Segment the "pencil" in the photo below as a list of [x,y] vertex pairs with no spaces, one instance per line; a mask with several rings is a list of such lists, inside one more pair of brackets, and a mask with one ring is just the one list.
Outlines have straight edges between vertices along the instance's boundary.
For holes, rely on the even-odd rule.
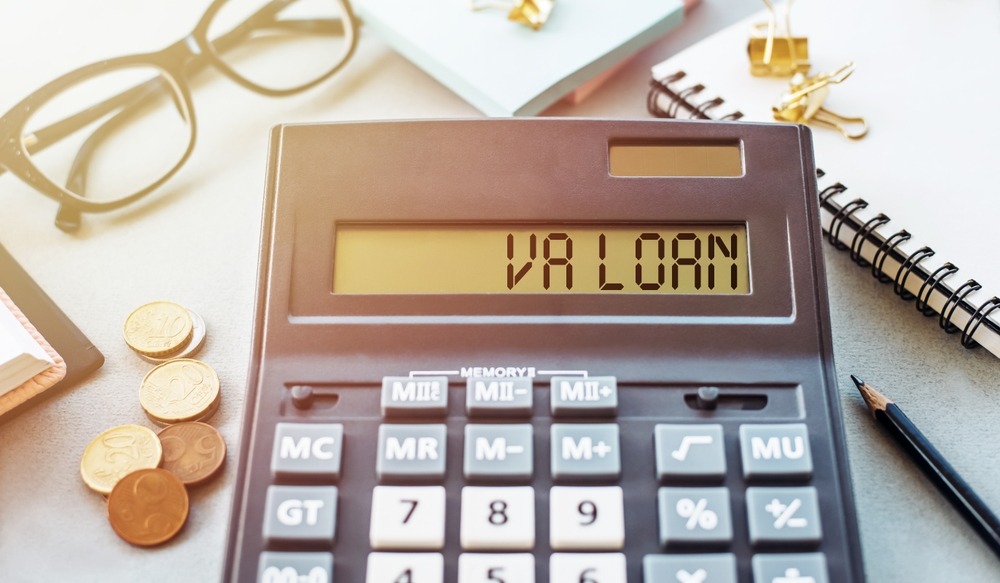
[[876,420],[882,425],[918,465],[925,474],[973,527],[996,555],[1000,558],[1000,520],[931,443],[927,439],[895,403],[855,376],[850,375]]

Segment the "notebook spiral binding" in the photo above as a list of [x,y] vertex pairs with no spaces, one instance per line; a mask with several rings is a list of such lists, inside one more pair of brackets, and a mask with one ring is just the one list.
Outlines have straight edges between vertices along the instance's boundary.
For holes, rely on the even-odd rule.
[[[882,212],[867,220],[860,219],[856,214],[870,205],[864,198],[854,198],[844,203],[839,202],[840,196],[848,191],[848,187],[837,182],[822,189],[818,196],[821,210],[832,216],[829,222],[821,221],[829,243],[835,248],[849,252],[851,259],[861,267],[870,268],[871,275],[883,283],[892,283],[894,292],[903,300],[914,300],[917,311],[928,317],[938,315],[938,325],[949,334],[961,331],[960,343],[966,348],[974,348],[980,345],[974,338],[981,326],[987,328],[992,335],[1000,338],[1000,324],[989,316],[1000,309],[1000,299],[996,295],[976,306],[968,296],[982,287],[975,279],[969,279],[954,287],[948,282],[960,269],[948,261],[934,269],[925,268],[922,263],[936,254],[932,248],[925,245],[910,253],[903,251],[900,245],[912,239],[912,235],[903,228],[887,236],[880,230],[892,220]],[[725,101],[719,97],[704,98],[705,85],[684,82],[687,76],[684,71],[678,71],[662,79],[651,79],[646,108],[654,116],[664,118],[682,118],[723,121],[736,121],[744,116],[739,110],[725,107]],[[906,286],[911,276],[921,283],[916,293],[909,291]],[[874,250],[869,260],[862,251],[868,245]],[[817,167],[817,179],[823,179],[826,173]],[[840,235],[846,225],[848,232],[845,236]]]

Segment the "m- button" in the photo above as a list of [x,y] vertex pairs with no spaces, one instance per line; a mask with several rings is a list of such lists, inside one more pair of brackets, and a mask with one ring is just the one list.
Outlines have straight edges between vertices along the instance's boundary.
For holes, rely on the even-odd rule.
[[277,477],[306,476],[320,478],[338,479],[341,471],[341,460],[343,437],[343,424],[335,424],[277,423],[275,431],[275,439],[272,452],[271,471]]
[[384,418],[412,418],[443,417],[447,414],[448,402],[448,378],[444,376],[421,376],[417,377],[383,377],[381,396],[381,411]]

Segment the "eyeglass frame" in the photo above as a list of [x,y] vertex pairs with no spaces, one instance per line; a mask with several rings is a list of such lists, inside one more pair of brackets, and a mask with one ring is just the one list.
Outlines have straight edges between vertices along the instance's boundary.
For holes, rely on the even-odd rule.
[[[359,23],[348,0],[333,0],[344,10],[340,20],[348,45],[339,62],[323,75],[302,85],[284,89],[269,88],[247,80],[221,58],[217,44],[227,49],[243,40],[233,36],[255,28],[254,23],[259,19],[269,18],[297,0],[272,0],[251,16],[212,42],[208,38],[208,29],[214,17],[229,0],[214,0],[190,34],[161,50],[118,57],[101,61],[75,69],[46,84],[22,100],[0,117],[0,176],[8,171],[42,194],[60,203],[59,216],[70,210],[69,216],[57,217],[56,223],[62,230],[75,230],[79,225],[79,212],[106,212],[122,208],[143,198],[167,182],[188,160],[196,144],[197,125],[189,78],[203,68],[213,65],[227,77],[247,89],[266,96],[279,97],[303,92],[321,83],[342,69],[357,49]],[[109,201],[92,201],[53,182],[31,161],[31,156],[120,108],[115,117],[127,112],[129,98],[142,98],[131,93],[162,79],[169,83],[172,94],[180,98],[178,107],[189,126],[189,142],[186,150],[174,166],[159,179],[143,189],[118,199]],[[39,107],[64,91],[88,79],[114,71],[139,66],[152,67],[160,72],[158,76],[28,135],[23,132],[30,117]],[[76,155],[70,176],[76,175],[76,163],[87,147],[86,143]],[[323,24],[321,20],[305,19],[285,22]],[[105,125],[116,122],[113,116]],[[99,136],[99,127],[91,137]]]

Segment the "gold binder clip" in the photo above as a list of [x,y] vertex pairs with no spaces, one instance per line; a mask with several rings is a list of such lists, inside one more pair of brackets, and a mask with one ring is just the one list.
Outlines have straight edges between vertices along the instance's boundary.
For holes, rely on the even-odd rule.
[[[847,138],[856,140],[865,136],[869,130],[867,121],[861,117],[846,117],[832,112],[822,107],[823,103],[829,94],[831,84],[841,83],[853,73],[855,66],[852,61],[832,73],[809,77],[797,72],[790,81],[790,89],[773,108],[773,113],[776,120],[797,123],[813,123],[834,128]],[[858,126],[857,131],[851,133],[850,126]]]
[[[770,0],[763,0],[770,12],[768,22],[756,25],[755,30],[757,34],[749,39],[748,48],[751,74],[755,76],[789,76],[799,73],[807,73],[810,67],[808,51],[808,39],[804,37],[796,37],[792,35],[790,23],[790,13],[792,0],[787,1],[784,8],[784,29],[779,36],[777,29],[777,16],[775,7]],[[766,28],[766,35],[761,37],[760,32]]]
[[474,11],[490,8],[497,8],[508,10],[508,19],[530,27],[537,31],[545,24],[555,4],[555,0],[513,0],[508,2],[491,0],[469,0],[469,8]]

